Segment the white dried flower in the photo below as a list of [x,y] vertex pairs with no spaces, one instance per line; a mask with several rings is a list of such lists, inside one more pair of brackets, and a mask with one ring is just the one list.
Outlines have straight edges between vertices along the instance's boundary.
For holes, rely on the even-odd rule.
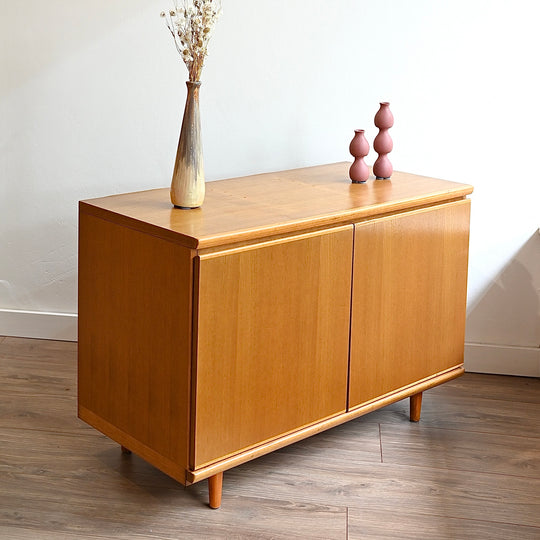
[[174,40],[176,47],[188,69],[190,81],[199,81],[204,63],[204,59],[207,55],[207,49],[212,30],[221,12],[221,0],[182,0],[183,6],[179,7],[178,2],[181,0],[173,0],[175,9],[169,11],[168,16],[166,12],[161,12],[160,16],[165,18],[167,26]]

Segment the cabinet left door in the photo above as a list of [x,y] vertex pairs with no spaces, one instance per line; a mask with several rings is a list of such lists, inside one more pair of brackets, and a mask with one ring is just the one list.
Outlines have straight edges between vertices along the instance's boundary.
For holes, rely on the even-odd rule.
[[190,250],[174,243],[114,222],[115,216],[104,219],[81,211],[79,246],[79,345],[78,394],[79,416],[114,440],[130,449],[179,481],[185,482],[185,471],[188,465],[191,340],[191,292],[193,257]]
[[330,230],[297,236],[201,256],[196,267],[195,303],[197,311],[195,408],[191,455],[191,467],[196,469],[346,411],[353,227],[346,226]]

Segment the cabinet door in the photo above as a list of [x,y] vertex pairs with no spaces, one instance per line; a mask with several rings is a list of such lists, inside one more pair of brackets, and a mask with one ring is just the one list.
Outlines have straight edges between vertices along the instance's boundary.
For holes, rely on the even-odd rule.
[[365,222],[355,225],[352,316],[351,327],[350,408],[455,366],[463,363],[470,203],[467,199],[438,206]]
[[195,469],[346,410],[353,225],[330,230],[246,247],[200,257],[198,265],[196,355],[194,399],[194,432],[192,436],[191,466]]

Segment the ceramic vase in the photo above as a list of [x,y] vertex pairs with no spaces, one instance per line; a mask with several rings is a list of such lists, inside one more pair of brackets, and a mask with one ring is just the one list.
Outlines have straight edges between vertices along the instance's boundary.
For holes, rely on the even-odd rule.
[[364,157],[368,155],[370,147],[365,135],[365,130],[360,129],[356,129],[355,134],[350,144],[349,149],[350,153],[355,159],[349,170],[349,175],[352,183],[363,183],[367,181],[369,177],[369,169],[364,161]]
[[373,166],[373,171],[377,179],[389,179],[393,172],[393,167],[387,155],[393,150],[393,142],[388,131],[394,125],[394,119],[388,102],[381,102],[380,107],[374,118],[375,126],[379,128],[379,132],[376,137],[373,145],[375,150],[379,155]]
[[200,82],[187,81],[187,95],[181,130],[176,157],[170,192],[171,201],[174,206],[184,209],[191,209],[201,207],[205,194],[205,182],[200,121],[199,100]]

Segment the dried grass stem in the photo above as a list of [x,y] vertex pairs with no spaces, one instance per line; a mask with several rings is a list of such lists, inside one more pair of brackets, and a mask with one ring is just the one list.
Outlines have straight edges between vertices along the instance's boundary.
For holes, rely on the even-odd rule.
[[209,42],[213,29],[221,12],[221,0],[182,0],[173,0],[174,10],[161,13],[172,36],[176,47],[188,70],[190,81],[200,81]]

